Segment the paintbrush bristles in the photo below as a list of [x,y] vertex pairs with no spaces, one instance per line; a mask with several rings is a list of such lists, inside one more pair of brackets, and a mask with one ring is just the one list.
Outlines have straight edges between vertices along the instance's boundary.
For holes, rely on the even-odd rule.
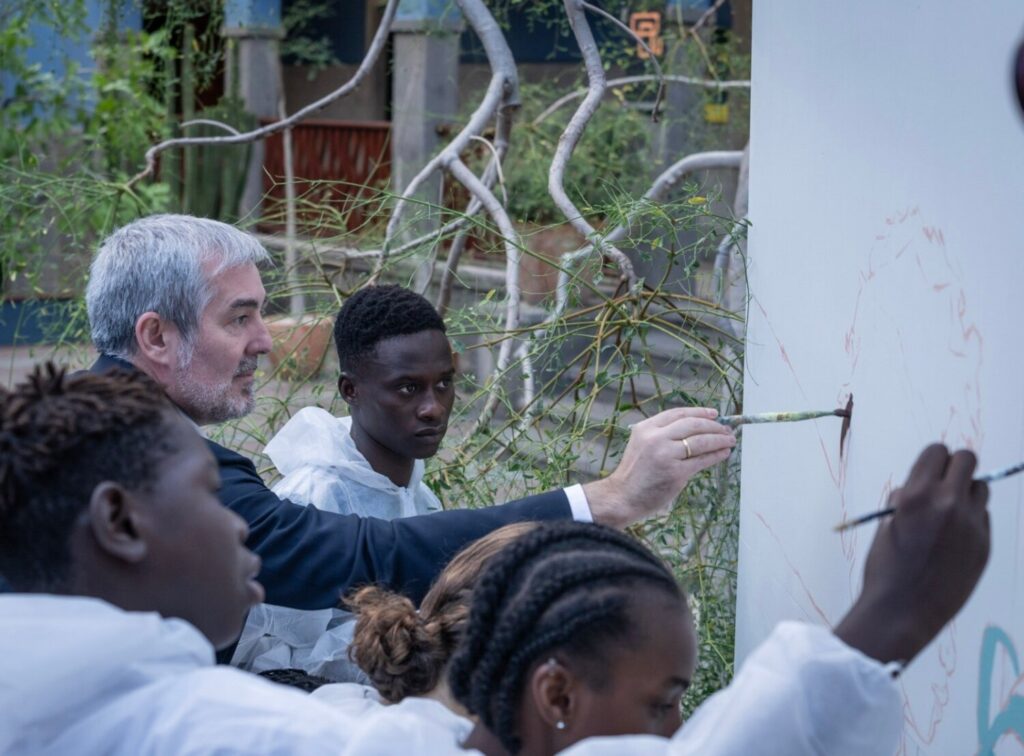
[[823,411],[783,412],[775,412],[740,415],[723,416],[718,418],[718,422],[729,427],[736,427],[740,425],[787,422],[796,422],[834,416],[839,417],[848,417],[849,413],[842,409]]

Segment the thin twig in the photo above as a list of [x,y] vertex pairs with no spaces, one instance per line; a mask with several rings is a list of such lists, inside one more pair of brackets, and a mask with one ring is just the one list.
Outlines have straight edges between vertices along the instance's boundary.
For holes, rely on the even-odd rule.
[[473,135],[471,140],[483,143],[488,150],[493,154],[493,164],[496,168],[497,179],[502,192],[503,204],[508,205],[508,195],[501,164],[501,160],[498,154],[496,147],[488,140],[480,136]]
[[691,27],[691,31],[699,30],[724,4],[727,0],[716,0],[699,18]]
[[183,122],[179,126],[180,128],[184,128],[196,125],[207,125],[223,129],[234,135],[239,135],[240,133],[237,129],[225,123],[211,119],[199,118],[201,119],[193,119]]

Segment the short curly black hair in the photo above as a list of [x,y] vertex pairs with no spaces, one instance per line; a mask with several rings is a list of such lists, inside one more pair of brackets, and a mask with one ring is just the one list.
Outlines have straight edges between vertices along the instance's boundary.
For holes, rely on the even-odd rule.
[[430,330],[446,331],[444,321],[430,302],[416,292],[397,285],[368,286],[354,293],[344,304],[340,310],[334,325],[334,338],[342,372],[354,370],[359,359],[372,352],[378,342],[385,339]]
[[166,420],[174,410],[162,390],[142,373],[117,370],[105,375],[85,373],[69,376],[49,362],[10,391],[0,388],[0,572],[15,590],[52,592],[65,587],[71,564],[69,542],[74,522],[86,507],[96,486],[105,481],[115,481],[131,489],[146,490],[158,475],[159,461],[176,450],[167,439]]
[[638,630],[632,618],[634,601],[643,588],[651,588],[685,603],[685,597],[667,566],[647,548],[629,536],[601,525],[572,522],[544,523],[516,540],[490,561],[475,585],[466,631],[449,667],[449,684],[454,697],[498,738],[510,753],[517,754],[522,746],[518,713],[525,676],[532,663],[559,650],[573,659],[592,688],[601,689],[607,684],[607,650],[631,645]]

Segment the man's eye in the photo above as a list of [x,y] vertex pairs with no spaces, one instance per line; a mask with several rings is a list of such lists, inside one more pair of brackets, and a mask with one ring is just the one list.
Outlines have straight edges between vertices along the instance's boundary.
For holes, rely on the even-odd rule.
[[410,396],[414,394],[416,390],[416,386],[409,384],[398,387],[398,393],[406,396]]
[[243,326],[247,323],[250,316],[246,315],[242,315],[237,318],[235,322],[239,325]]
[[446,390],[450,388],[452,384],[452,379],[444,379],[438,382],[437,387],[441,390]]

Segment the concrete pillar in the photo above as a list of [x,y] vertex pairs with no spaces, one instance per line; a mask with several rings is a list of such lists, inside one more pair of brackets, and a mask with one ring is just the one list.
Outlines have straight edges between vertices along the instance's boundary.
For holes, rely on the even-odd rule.
[[[458,109],[457,77],[459,57],[459,35],[462,29],[462,18],[446,0],[403,0],[399,7],[393,29],[393,80],[391,148],[392,160],[392,189],[400,193],[444,143],[437,127],[454,122]],[[407,217],[417,222],[406,224],[405,239],[428,232],[438,226],[438,213],[418,204],[410,209]],[[436,176],[423,185],[415,198],[436,206],[440,201],[441,178]],[[429,271],[425,269],[420,272],[415,285],[420,291],[426,287]]]
[[[241,99],[249,112],[261,118],[278,118],[278,102],[281,95],[281,67],[279,55],[279,41],[284,35],[281,19],[281,0],[226,0],[224,34],[228,41],[226,60],[226,92]],[[258,211],[263,192],[263,179],[264,141],[252,143],[247,175],[239,209],[242,216]]]

